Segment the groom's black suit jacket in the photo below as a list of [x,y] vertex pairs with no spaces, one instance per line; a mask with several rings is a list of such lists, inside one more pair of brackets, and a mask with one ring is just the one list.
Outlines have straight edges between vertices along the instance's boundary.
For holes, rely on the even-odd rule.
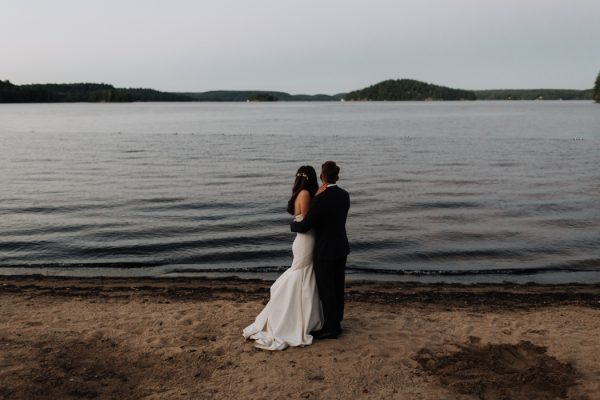
[[350,198],[348,192],[336,186],[330,186],[323,192],[314,198],[310,206],[308,213],[301,222],[291,222],[291,231],[303,233],[307,232],[314,227],[315,231],[315,240],[314,257],[315,261],[340,259],[345,257],[349,254],[350,250],[345,227],[347,216],[350,206]]

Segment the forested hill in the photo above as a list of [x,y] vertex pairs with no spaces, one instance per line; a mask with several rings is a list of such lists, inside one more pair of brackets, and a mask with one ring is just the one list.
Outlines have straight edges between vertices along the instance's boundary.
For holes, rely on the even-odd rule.
[[350,101],[393,101],[426,100],[476,100],[476,94],[472,91],[450,88],[431,84],[415,80],[407,79],[400,79],[398,80],[387,80],[365,88],[347,93],[343,99]]
[[58,84],[39,84],[15,85],[7,81],[0,81],[0,103],[21,103],[44,102],[122,102],[145,101],[193,101],[189,96],[173,93],[162,92],[151,89],[131,88],[117,88],[108,84],[86,83]]

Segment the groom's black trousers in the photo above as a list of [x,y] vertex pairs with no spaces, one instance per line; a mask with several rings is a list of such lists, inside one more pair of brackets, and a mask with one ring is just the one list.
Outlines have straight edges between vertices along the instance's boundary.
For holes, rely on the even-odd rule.
[[314,265],[315,276],[319,295],[323,307],[324,321],[323,330],[330,331],[339,331],[341,327],[340,323],[343,319],[344,309],[345,268],[347,257],[330,260],[315,260]]

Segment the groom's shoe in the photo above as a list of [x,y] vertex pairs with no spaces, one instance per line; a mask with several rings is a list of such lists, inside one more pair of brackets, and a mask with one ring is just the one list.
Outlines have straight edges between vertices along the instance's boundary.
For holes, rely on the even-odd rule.
[[314,337],[312,338],[319,339],[323,332],[323,330],[321,329],[319,330],[309,332],[310,335]]
[[322,330],[317,337],[317,339],[337,339],[341,332],[340,330]]

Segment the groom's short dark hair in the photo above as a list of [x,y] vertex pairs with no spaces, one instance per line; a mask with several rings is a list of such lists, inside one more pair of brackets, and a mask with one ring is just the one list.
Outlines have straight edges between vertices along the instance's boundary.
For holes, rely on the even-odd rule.
[[322,164],[322,167],[321,172],[324,179],[325,180],[329,183],[334,183],[338,181],[339,179],[339,173],[340,169],[334,161],[326,161],[326,162]]

